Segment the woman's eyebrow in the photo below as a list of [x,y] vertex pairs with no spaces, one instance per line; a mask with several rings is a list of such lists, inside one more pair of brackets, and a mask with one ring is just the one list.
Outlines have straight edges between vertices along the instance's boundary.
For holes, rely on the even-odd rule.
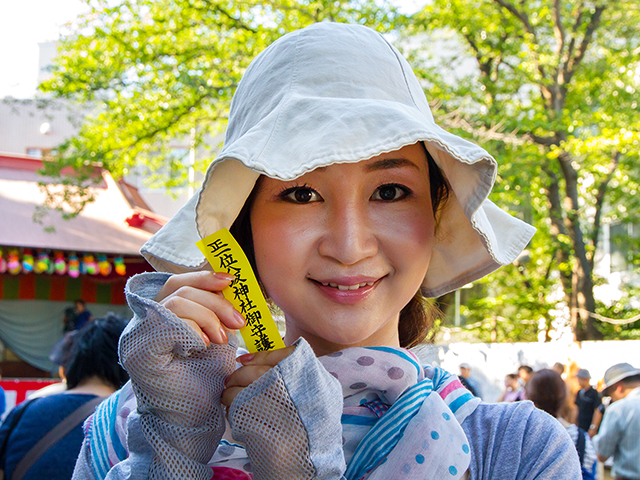
[[387,159],[381,159],[367,165],[366,168],[367,171],[372,171],[383,170],[401,167],[407,166],[412,167],[419,170],[419,167],[414,163],[406,159],[402,158],[389,158]]

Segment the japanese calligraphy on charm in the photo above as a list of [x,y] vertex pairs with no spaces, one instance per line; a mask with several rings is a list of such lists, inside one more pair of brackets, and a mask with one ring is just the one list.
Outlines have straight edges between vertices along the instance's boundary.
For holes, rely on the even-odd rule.
[[263,296],[256,277],[247,258],[239,245],[228,230],[224,228],[195,243],[206,257],[215,272],[224,272],[232,274],[235,278],[228,287],[223,290],[223,294],[243,316],[246,320],[246,325],[239,330],[250,352],[264,351],[281,348],[285,346]]

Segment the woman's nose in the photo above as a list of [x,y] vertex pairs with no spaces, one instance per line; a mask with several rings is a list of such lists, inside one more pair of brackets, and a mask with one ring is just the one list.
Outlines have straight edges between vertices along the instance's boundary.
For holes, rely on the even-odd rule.
[[343,265],[353,265],[367,258],[374,256],[378,251],[378,243],[373,221],[367,216],[367,208],[354,202],[349,204],[335,205],[325,211],[324,231],[319,243],[318,248],[320,255],[331,258]]

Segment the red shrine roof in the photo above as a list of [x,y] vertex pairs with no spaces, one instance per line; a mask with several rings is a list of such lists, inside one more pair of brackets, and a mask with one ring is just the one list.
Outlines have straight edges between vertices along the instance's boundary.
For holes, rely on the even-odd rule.
[[[50,211],[41,224],[34,222],[33,217],[37,206],[44,204],[45,194],[37,183],[47,179],[36,172],[42,167],[42,160],[30,156],[0,153],[0,245],[43,249],[109,253],[125,255],[138,255],[141,245],[168,220],[152,212],[142,199],[135,188],[123,181],[116,182],[106,170],[96,167],[96,174],[102,176],[102,183],[91,189],[95,195],[95,201],[86,205],[83,211],[73,219],[65,220],[59,212]],[[45,226],[53,227],[51,232],[45,230]]]

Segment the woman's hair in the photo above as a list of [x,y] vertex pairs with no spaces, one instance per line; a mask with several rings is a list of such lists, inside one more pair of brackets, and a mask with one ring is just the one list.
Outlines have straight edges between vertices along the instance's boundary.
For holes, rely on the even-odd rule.
[[[409,348],[419,344],[425,339],[435,319],[441,312],[433,305],[419,291],[401,311],[398,328],[400,345],[405,348]],[[254,271],[258,276],[255,259],[250,219],[250,212],[257,190],[259,179],[242,209],[231,227],[230,231],[241,246],[247,256]],[[431,203],[436,225],[436,232],[438,226],[439,214],[449,197],[450,187],[444,175],[422,141],[420,142],[426,155],[429,175]]]
[[512,373],[505,375],[505,378],[508,378],[510,380],[517,380],[518,378],[517,374]]
[[91,321],[74,335],[73,342],[70,353],[71,359],[65,372],[68,389],[74,388],[89,378],[97,377],[107,384],[118,389],[128,381],[128,374],[120,365],[118,361],[118,344],[119,338],[126,324],[123,319],[112,313],[108,313],[105,317]]
[[560,375],[556,371],[549,369],[541,369],[535,373],[525,387],[527,398],[532,401],[536,407],[556,417],[565,400],[566,394],[566,386]]

